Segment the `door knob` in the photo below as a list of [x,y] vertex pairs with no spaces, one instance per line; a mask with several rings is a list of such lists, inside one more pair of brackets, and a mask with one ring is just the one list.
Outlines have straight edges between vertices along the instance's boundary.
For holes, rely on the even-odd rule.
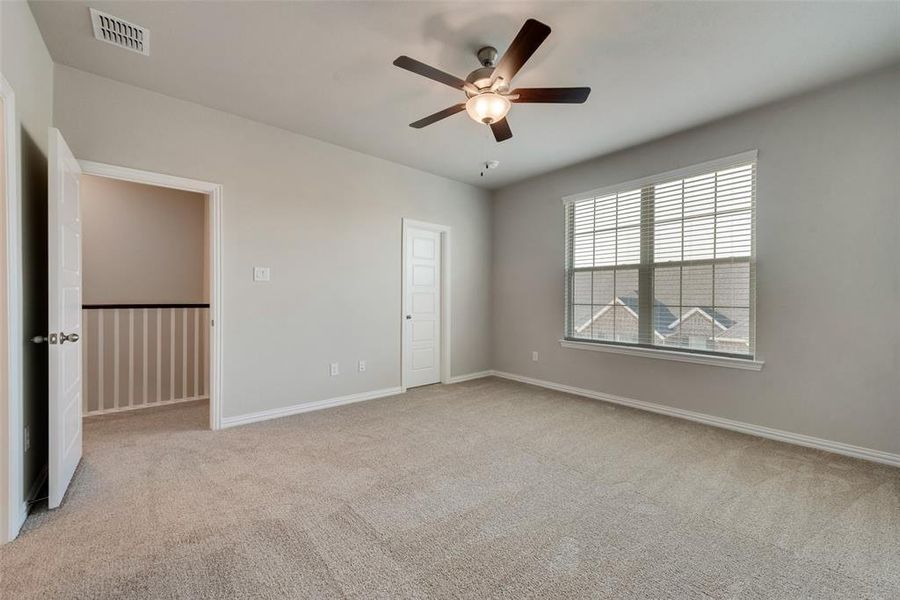
[[80,336],[76,333],[67,334],[63,333],[59,333],[59,343],[62,344],[68,341],[73,343],[78,341]]
[[412,319],[412,315],[406,315],[405,319],[410,320]]
[[48,341],[48,338],[45,336],[34,336],[29,340],[33,343],[38,344],[43,343]]

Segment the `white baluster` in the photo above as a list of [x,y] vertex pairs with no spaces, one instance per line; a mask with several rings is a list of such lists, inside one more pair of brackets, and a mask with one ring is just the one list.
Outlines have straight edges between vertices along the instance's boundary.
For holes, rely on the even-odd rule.
[[170,385],[169,392],[170,390],[169,400],[173,400],[175,397],[175,313],[174,309],[168,309],[170,317]]
[[142,374],[142,404],[145,405],[148,403],[148,308],[142,308],[142,343],[143,347],[142,358],[143,363]]
[[156,390],[157,396],[156,401],[158,404],[161,400],[161,380],[162,368],[161,364],[162,358],[162,351],[161,346],[162,342],[161,333],[162,335],[161,317],[162,313],[160,308],[156,308],[156,352],[157,356],[156,365]]
[[119,408],[119,371],[120,367],[119,354],[119,309],[113,309],[114,325],[114,340],[113,349],[114,355],[113,359],[114,393],[113,397],[115,410]]
[[199,332],[200,308],[194,308],[193,312],[194,328],[193,341],[194,355],[193,364],[194,368],[193,381],[194,385],[193,390],[193,396],[197,397],[199,394]]
[[187,373],[188,369],[187,344],[187,318],[188,310],[186,307],[182,309],[182,393],[181,397],[182,399],[187,397]]
[[82,309],[82,332],[81,341],[83,349],[82,358],[82,380],[83,398],[82,405],[83,415],[89,414],[89,403],[90,399],[87,393],[89,378],[89,354],[88,349],[89,311]]
[[97,354],[98,374],[98,410],[103,410],[105,406],[104,393],[105,382],[104,373],[104,364],[105,360],[104,353],[104,318],[105,312],[102,308],[97,310],[98,322],[98,350]]
[[128,334],[129,355],[128,364],[128,405],[129,407],[133,406],[134,372],[134,312],[132,308],[128,308],[129,329]]

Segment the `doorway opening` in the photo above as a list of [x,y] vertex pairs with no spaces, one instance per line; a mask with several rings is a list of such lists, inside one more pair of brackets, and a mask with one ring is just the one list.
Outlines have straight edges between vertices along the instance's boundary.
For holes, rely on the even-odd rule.
[[[221,237],[222,185],[89,161],[79,161],[82,172],[81,188],[84,225],[85,272],[82,327],[87,339],[83,347],[84,396],[83,415],[90,416],[184,402],[209,400],[209,429],[221,429],[221,359],[222,355],[221,314]],[[124,223],[130,226],[137,239],[128,242],[129,256],[102,256],[113,249],[90,238],[126,240],[128,236]],[[146,261],[147,253],[157,252],[157,260]]]
[[83,267],[81,336],[83,377],[82,416],[87,417],[209,399],[208,354],[209,310],[208,195],[83,173],[80,181],[81,226]]

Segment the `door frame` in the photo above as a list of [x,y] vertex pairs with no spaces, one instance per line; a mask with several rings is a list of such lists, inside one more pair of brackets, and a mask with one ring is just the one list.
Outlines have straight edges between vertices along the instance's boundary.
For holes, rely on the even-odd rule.
[[450,303],[451,295],[451,227],[444,225],[405,218],[402,218],[401,231],[401,292],[399,316],[401,343],[400,369],[401,377],[401,392],[407,392],[407,382],[406,370],[408,350],[406,340],[405,310],[406,292],[406,235],[408,227],[438,232],[441,240],[441,257],[440,272],[441,290],[440,295],[441,305],[440,380],[442,384],[450,383],[451,373],[451,307]]
[[3,106],[3,126],[5,197],[3,208],[6,221],[5,275],[6,309],[6,364],[0,367],[0,373],[6,372],[6,384],[0,391],[0,454],[6,457],[0,465],[0,544],[10,541],[17,536],[27,514],[22,482],[23,474],[24,450],[22,445],[23,401],[22,377],[23,373],[22,293],[21,234],[20,139],[16,111],[14,89],[0,73],[0,96]]
[[222,330],[223,308],[223,265],[222,236],[223,186],[219,184],[176,176],[91,161],[79,160],[83,174],[205,194],[209,199],[208,205],[209,239],[209,288],[210,292],[209,305],[210,326],[209,331],[209,423],[211,431],[222,429],[223,383],[223,356],[224,342]]

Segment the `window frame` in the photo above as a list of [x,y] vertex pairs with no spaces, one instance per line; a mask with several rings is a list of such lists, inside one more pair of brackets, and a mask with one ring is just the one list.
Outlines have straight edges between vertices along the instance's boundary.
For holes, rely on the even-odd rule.
[[[751,210],[751,255],[739,261],[749,263],[751,267],[751,283],[749,293],[749,308],[748,339],[752,354],[743,354],[677,347],[660,346],[639,342],[625,342],[609,340],[592,340],[570,336],[569,332],[573,331],[571,298],[572,290],[572,274],[578,271],[589,271],[622,269],[630,265],[615,265],[599,267],[573,267],[574,219],[568,219],[569,206],[578,202],[637,190],[641,190],[641,250],[640,263],[631,266],[638,269],[638,277],[642,286],[652,287],[653,269],[667,263],[653,263],[653,246],[646,246],[643,231],[647,197],[654,195],[646,189],[659,184],[700,176],[750,163],[754,163],[754,178],[758,173],[758,150],[749,151],[621,183],[563,197],[565,232],[564,272],[565,282],[564,331],[559,343],[564,347],[666,359],[755,370],[760,370],[764,362],[758,359],[758,350],[756,342],[756,291],[755,278],[756,256],[756,227],[757,195],[755,178]],[[728,258],[672,261],[671,266],[699,263],[735,262],[734,256]],[[652,311],[654,294],[639,294],[638,302],[642,313],[646,310]],[[639,320],[639,331],[645,335],[637,339],[646,339],[648,327],[652,336],[653,316]],[[652,210],[652,198],[649,205]]]

